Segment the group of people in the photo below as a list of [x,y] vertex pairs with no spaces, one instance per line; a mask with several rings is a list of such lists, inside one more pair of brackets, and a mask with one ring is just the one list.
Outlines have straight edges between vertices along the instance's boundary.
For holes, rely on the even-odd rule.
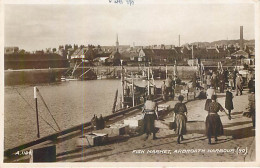
[[[223,107],[217,102],[217,98],[216,93],[215,95],[213,90],[209,103],[209,99],[207,99],[205,108],[208,112],[208,115],[206,119],[206,134],[209,140],[209,144],[211,144],[211,137],[214,136],[216,141],[218,140],[217,137],[218,136],[223,134],[223,127],[219,116],[217,113],[220,111],[225,111]],[[157,103],[153,101],[153,97],[149,95],[144,105],[144,107],[143,111],[145,115],[144,116],[144,132],[146,133],[146,137],[145,140],[147,140],[149,136],[149,135],[153,134],[153,139],[157,139],[156,134],[155,126],[154,124],[156,119],[158,119],[158,108]],[[186,134],[187,112],[188,112],[185,103],[183,103],[184,98],[181,94],[178,98],[178,103],[176,103],[173,109],[174,113],[174,118],[176,126],[175,132],[178,136],[177,141],[178,145],[184,138],[182,136]],[[231,104],[227,104],[231,102],[226,102],[226,108],[231,109],[233,109],[233,103],[232,101]],[[229,114],[229,119],[231,119],[230,115]]]
[[164,80],[162,85],[161,86],[161,91],[162,97],[164,101],[168,100],[168,98],[173,98],[174,96],[174,91],[175,85],[180,83],[182,81],[176,76],[174,76],[172,80],[172,76],[167,76],[169,77],[165,80]]
[[[226,83],[228,83],[228,87],[232,88],[230,89],[232,90],[236,90],[236,95],[240,94],[241,95],[242,95],[243,87],[245,84],[250,85],[250,82],[252,82],[253,78],[252,70],[251,72],[250,70],[246,80],[243,80],[243,79],[242,75],[238,73],[237,69],[236,68],[232,71],[231,71],[227,69],[225,70],[221,69],[213,72],[212,70],[207,71],[203,76],[203,79],[204,85],[205,83],[208,89],[212,85],[215,90],[219,88],[220,93],[224,93],[224,91],[226,87]],[[247,83],[244,82],[247,81]]]
[[[219,111],[223,112],[227,115],[229,120],[231,120],[231,112],[234,108],[233,101],[234,95],[233,97],[232,90],[234,89],[232,83],[230,84],[226,91],[225,110],[221,104],[217,102],[216,88],[220,87],[220,92],[224,92],[225,88],[225,79],[221,77],[223,72],[217,73],[213,71],[212,76],[206,78],[211,80],[207,80],[208,88],[206,94],[207,94],[207,98],[204,109],[208,112],[205,125],[206,129],[206,135],[208,139],[208,143],[211,144],[211,138],[214,137],[216,143],[218,140],[217,136],[223,135],[223,126],[220,118],[218,114]],[[178,103],[176,103],[174,109],[173,108],[174,114],[174,118],[176,125],[175,133],[178,135],[177,142],[178,144],[184,139],[183,136],[186,132],[187,113],[187,109],[185,103],[183,103],[184,98],[181,94],[178,98]],[[146,140],[150,134],[153,134],[153,139],[156,139],[156,132],[154,124],[154,120],[158,117],[157,111],[158,111],[157,103],[153,101],[151,96],[147,96],[149,97],[145,103],[143,113],[144,111],[144,128],[146,135]],[[163,81],[162,88],[162,95],[164,100],[166,100],[166,96],[172,96],[173,81],[166,79],[166,81]],[[237,73],[235,78],[236,94],[237,96],[238,94],[242,95],[243,87],[243,80],[241,75]],[[250,110],[255,111],[253,103]],[[221,85],[217,85],[217,80],[220,80]],[[250,100],[254,98],[253,96],[248,97]],[[253,77],[249,79],[252,83]],[[254,120],[254,114],[251,119]],[[216,76],[220,74],[220,78]],[[224,84],[222,83],[224,80]],[[227,114],[226,109],[228,112]]]

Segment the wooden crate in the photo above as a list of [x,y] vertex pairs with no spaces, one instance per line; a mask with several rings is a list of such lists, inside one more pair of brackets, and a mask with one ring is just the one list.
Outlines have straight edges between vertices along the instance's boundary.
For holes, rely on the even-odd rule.
[[160,104],[162,105],[158,105],[158,111],[165,110],[163,111],[168,111],[170,107],[170,105],[166,104]]
[[111,130],[111,134],[116,135],[120,136],[118,135],[124,135],[128,133],[128,130],[129,126],[124,124],[114,124],[110,126],[109,129]]
[[182,89],[181,92],[181,94],[188,94],[188,89],[184,89],[186,90]]
[[102,137],[100,136],[95,135],[97,134],[89,133],[91,134],[87,134],[82,136],[77,139],[77,146],[97,146],[102,144]]
[[194,92],[190,92],[192,93],[188,94],[187,99],[190,100],[194,100],[195,98],[195,93]]
[[124,120],[124,125],[128,125],[130,127],[136,127],[144,125],[143,124],[143,115],[137,115],[137,116],[127,119]]
[[93,132],[93,134],[95,134],[97,136],[101,137],[102,144],[107,142],[108,138],[108,134],[107,133],[99,132]]
[[182,85],[176,85],[174,91],[176,93],[180,93],[183,87]]

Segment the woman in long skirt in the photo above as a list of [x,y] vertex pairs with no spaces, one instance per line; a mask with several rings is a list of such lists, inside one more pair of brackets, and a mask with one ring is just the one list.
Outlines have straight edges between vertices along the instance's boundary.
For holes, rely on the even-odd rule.
[[217,96],[215,95],[213,95],[211,99],[212,99],[212,101],[209,106],[209,112],[207,117],[206,118],[206,134],[208,138],[208,143],[211,144],[211,136],[214,136],[215,138],[215,142],[219,140],[216,138],[220,135],[223,135],[223,126],[220,118],[218,114],[219,111],[225,111],[221,105],[217,102],[216,103]]
[[174,109],[173,109],[175,113],[175,117],[176,125],[177,125],[176,132],[174,133],[178,134],[178,136],[177,143],[180,144],[180,140],[183,140],[183,135],[186,134],[186,130],[187,114],[187,109],[185,104],[181,102],[185,99],[184,98],[181,94],[178,98],[179,102],[175,105]]
[[144,131],[146,134],[146,136],[144,140],[147,140],[150,134],[153,133],[153,139],[157,139],[155,130],[155,126],[154,123],[157,118],[158,120],[158,108],[157,103],[153,101],[153,96],[151,95],[150,94],[147,98],[146,102],[145,102],[143,110],[144,114]]

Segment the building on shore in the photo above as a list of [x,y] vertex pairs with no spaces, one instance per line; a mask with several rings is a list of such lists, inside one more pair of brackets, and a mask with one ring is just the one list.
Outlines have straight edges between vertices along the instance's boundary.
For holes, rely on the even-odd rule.
[[18,52],[19,51],[19,47],[5,47],[4,50],[4,54],[13,54]]

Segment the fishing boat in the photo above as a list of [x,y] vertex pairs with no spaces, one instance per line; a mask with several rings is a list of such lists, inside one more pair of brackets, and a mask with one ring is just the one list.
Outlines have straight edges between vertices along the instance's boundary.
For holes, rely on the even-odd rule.
[[75,76],[66,76],[68,77],[62,76],[61,79],[62,82],[69,81],[77,81],[80,79],[73,77]]
[[82,73],[82,72],[84,69],[84,67],[83,67],[79,69],[79,65],[80,66],[82,62],[81,61],[78,65],[77,62],[74,67],[75,68],[69,68],[66,72],[61,78],[61,81],[71,81],[86,80],[90,80],[97,79],[97,77],[95,73],[94,73],[92,68],[87,68],[86,67],[85,72]]
[[137,75],[131,75],[126,77],[126,79],[131,80],[129,79],[140,80],[147,80],[147,76],[140,75],[136,74]]
[[101,80],[102,79],[107,79],[107,76],[105,75],[101,75],[97,76],[97,79]]

